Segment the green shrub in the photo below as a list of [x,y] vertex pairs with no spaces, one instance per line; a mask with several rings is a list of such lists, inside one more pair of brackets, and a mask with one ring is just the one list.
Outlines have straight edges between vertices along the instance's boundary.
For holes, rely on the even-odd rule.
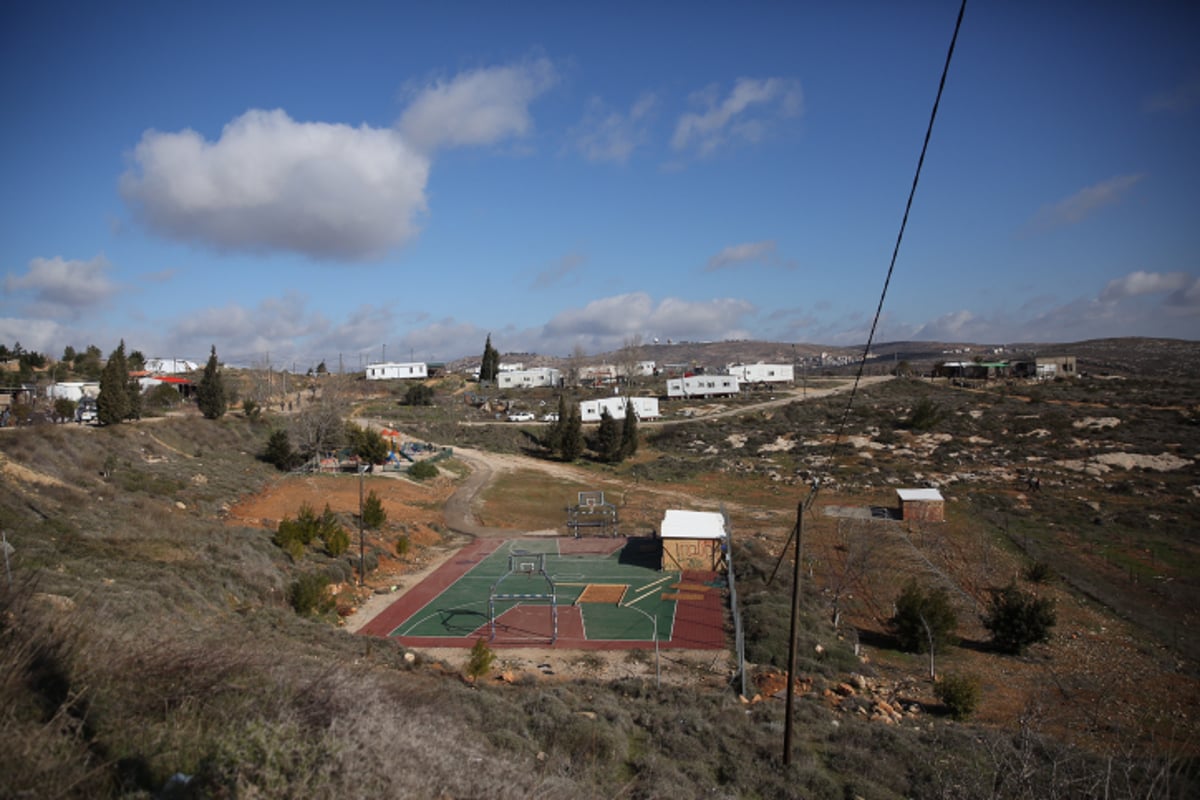
[[289,602],[295,611],[303,616],[326,613],[333,609],[334,605],[333,599],[328,593],[329,580],[326,576],[312,573],[307,573],[302,575],[290,585],[288,593]]
[[339,556],[349,548],[350,540],[349,533],[341,526],[339,525],[331,530],[327,531],[323,534],[323,540],[325,544],[326,553],[330,556],[335,558]]
[[408,469],[408,474],[411,478],[421,481],[433,478],[440,474],[438,468],[434,464],[429,461],[421,461],[411,465]]
[[950,716],[957,720],[963,720],[970,716],[978,706],[980,695],[979,679],[975,676],[968,674],[947,674],[938,681],[935,687],[935,693],[937,697],[946,707]]
[[411,544],[408,535],[405,534],[400,536],[397,540],[395,547],[395,551],[398,557],[402,558],[406,557],[410,549]]
[[1020,654],[1031,644],[1048,640],[1051,628],[1056,624],[1056,613],[1053,600],[1049,598],[1040,598],[1033,594],[1019,589],[1013,582],[1006,587],[994,593],[983,619],[984,626],[992,633],[994,645],[1002,651],[1013,654]]
[[473,681],[485,675],[491,669],[496,657],[483,637],[477,639],[472,647],[466,667],[467,674]]

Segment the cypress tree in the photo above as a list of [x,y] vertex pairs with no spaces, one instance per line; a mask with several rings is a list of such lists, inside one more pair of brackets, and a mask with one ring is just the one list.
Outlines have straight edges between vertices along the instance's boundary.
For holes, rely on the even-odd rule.
[[197,404],[204,417],[208,419],[218,419],[226,413],[227,403],[223,380],[219,372],[217,357],[214,344],[201,380],[197,388]]
[[621,431],[620,455],[622,460],[636,454],[638,447],[638,421],[631,402],[627,401],[625,418]]
[[602,413],[596,440],[596,450],[601,461],[609,463],[618,463],[621,459],[621,431],[616,421],[605,408]]
[[126,419],[130,414],[129,381],[124,342],[122,339],[117,349],[112,352],[100,375],[100,390],[97,399],[97,418],[101,425],[118,424]]
[[492,345],[489,333],[485,343],[484,352],[481,360],[480,377],[480,381],[494,381],[499,371],[499,353]]
[[581,416],[577,404],[571,402],[569,412],[566,418],[566,423],[562,430],[562,438],[560,447],[563,460],[569,462],[575,461],[582,455],[584,447]]

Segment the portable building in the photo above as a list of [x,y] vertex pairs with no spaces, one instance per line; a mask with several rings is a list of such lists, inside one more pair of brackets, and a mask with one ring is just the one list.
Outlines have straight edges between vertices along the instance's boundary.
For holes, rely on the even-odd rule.
[[366,380],[413,379],[425,379],[428,375],[427,365],[423,362],[379,362],[368,364],[366,368]]
[[497,386],[502,389],[517,388],[554,387],[561,385],[561,371],[555,368],[545,367],[540,367],[524,370],[517,370],[505,372],[500,372],[497,376]]
[[734,376],[744,383],[790,383],[794,381],[794,366],[790,364],[772,364],[756,363],[754,364],[732,364],[727,367],[727,373]]
[[615,419],[623,421],[630,407],[639,420],[655,419],[660,416],[658,402],[658,398],[615,396],[583,401],[579,403],[581,422],[599,422],[605,409]]
[[725,396],[737,394],[739,390],[739,381],[737,377],[730,375],[694,375],[667,380],[667,391],[668,397],[700,397]]

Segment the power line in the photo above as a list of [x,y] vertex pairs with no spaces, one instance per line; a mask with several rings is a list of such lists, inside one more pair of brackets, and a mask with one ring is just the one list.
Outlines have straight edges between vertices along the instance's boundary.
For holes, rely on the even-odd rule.
[[[911,187],[887,272],[870,330],[843,415],[833,441],[833,453],[836,457],[837,448],[843,437],[875,335],[895,266],[921,173],[965,10],[966,0],[962,0],[947,54]],[[790,630],[783,760],[785,765],[791,764],[796,654],[798,633],[803,527],[803,516],[811,506],[820,488],[820,482],[814,482],[808,497],[798,504],[796,522],[781,552],[776,571],[788,551],[789,546],[795,541],[792,610]]]

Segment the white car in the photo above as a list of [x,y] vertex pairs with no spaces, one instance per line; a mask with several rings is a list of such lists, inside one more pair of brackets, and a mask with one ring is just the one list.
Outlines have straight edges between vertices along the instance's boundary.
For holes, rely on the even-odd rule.
[[557,412],[552,412],[546,414],[542,416],[542,421],[547,422],[555,422],[559,421],[559,416]]
[[530,412],[517,412],[508,414],[508,421],[513,422],[526,422],[535,420],[535,415]]

